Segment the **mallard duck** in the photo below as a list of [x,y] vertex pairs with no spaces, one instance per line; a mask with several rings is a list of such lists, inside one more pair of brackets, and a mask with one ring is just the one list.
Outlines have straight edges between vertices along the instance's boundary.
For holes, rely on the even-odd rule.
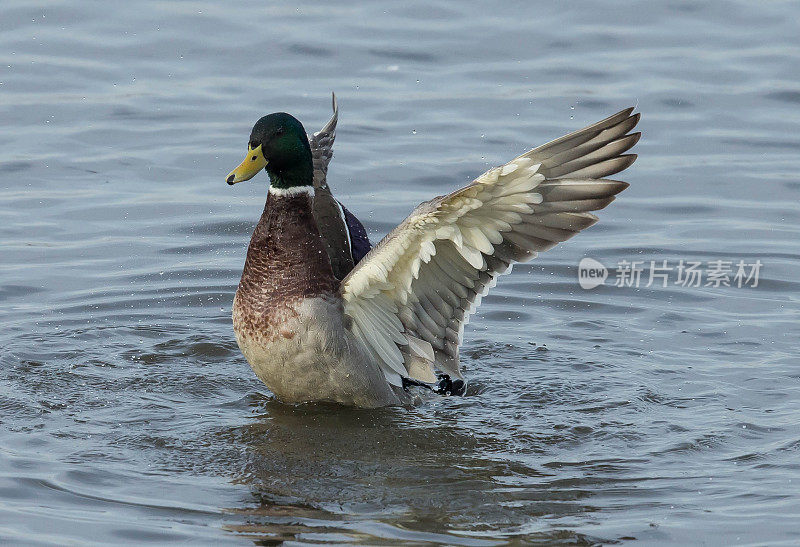
[[606,207],[629,184],[603,178],[628,168],[637,157],[626,153],[639,139],[640,133],[630,133],[640,118],[630,108],[523,154],[502,166],[489,169],[467,186],[418,205],[405,220],[372,248],[363,225],[332,195],[326,180],[339,111],[333,96],[333,116],[321,131],[309,137],[300,121],[286,113],[272,113],[258,120],[251,131],[246,159],[226,177],[228,185],[246,181],[265,169],[270,182],[265,208],[250,240],[243,272],[233,303],[233,326],[238,345],[254,371],[279,400],[289,403],[330,402],[365,408],[409,404],[424,387],[440,393],[463,392],[464,381],[459,364],[459,350],[465,322],[498,276],[509,271],[513,263],[527,261],[599,220],[589,212]]

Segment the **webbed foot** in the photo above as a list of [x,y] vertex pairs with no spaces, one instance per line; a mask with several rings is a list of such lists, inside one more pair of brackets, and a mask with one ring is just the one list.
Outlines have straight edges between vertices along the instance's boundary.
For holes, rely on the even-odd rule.
[[443,374],[438,376],[439,380],[434,386],[432,390],[436,393],[447,396],[464,396],[466,389],[466,383],[461,379],[452,380],[449,375]]
[[402,377],[402,387],[405,391],[409,391],[409,387],[422,387],[430,390],[435,393],[445,396],[464,396],[466,389],[466,383],[461,379],[452,380],[448,374],[442,374],[438,376],[438,380],[435,384],[430,384],[409,378]]

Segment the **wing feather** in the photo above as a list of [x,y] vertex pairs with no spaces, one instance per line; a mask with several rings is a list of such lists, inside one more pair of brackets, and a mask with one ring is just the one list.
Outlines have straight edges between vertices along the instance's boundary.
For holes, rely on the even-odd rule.
[[[388,381],[397,385],[403,375],[430,381],[432,367],[460,378],[458,350],[468,318],[482,298],[496,282],[498,276],[509,271],[513,263],[528,260],[595,223],[598,218],[588,212],[606,207],[628,184],[602,178],[626,169],[637,157],[626,153],[639,139],[640,133],[629,134],[640,118],[629,108],[597,123],[529,151],[501,167],[490,169],[468,186],[420,205],[396,228],[371,250],[342,282],[340,288],[345,313],[353,319],[353,331],[363,337],[362,341],[381,366]],[[431,352],[422,351],[419,344],[428,344]]]
[[332,101],[333,115],[323,128],[308,138],[312,153],[312,159],[314,167],[314,177],[313,182],[315,189],[322,187],[327,187],[326,178],[328,167],[333,155],[333,146],[335,139],[336,126],[338,121],[338,106],[335,95],[336,94],[332,94]]

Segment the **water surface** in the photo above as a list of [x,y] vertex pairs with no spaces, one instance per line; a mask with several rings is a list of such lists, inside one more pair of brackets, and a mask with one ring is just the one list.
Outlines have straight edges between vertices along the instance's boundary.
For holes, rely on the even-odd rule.
[[[800,53],[796,4],[652,2],[636,7],[617,2],[550,5],[441,2],[238,5],[213,2],[40,2],[4,0],[0,23],[0,540],[15,543],[316,542],[493,545],[505,543],[625,543],[794,544],[800,541],[800,437],[799,288]],[[643,113],[638,162],[621,177],[632,184],[601,216],[601,223],[503,278],[468,326],[462,356],[471,387],[467,397],[437,400],[415,409],[349,410],[327,406],[281,406],[254,376],[233,341],[229,312],[250,232],[264,204],[266,180],[228,187],[223,178],[241,159],[252,122],[269,111],[292,111],[312,132],[327,120],[332,89],[342,107],[330,184],[377,241],[419,202],[467,183],[490,166],[633,104]],[[619,261],[763,262],[757,287],[675,285],[614,287]],[[606,285],[587,291],[577,285],[578,261],[589,256],[612,268]]]

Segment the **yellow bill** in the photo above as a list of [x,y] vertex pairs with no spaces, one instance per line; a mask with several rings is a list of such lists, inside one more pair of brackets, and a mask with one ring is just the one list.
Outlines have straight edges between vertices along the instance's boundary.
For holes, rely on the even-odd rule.
[[262,145],[255,148],[248,147],[248,154],[238,167],[230,172],[226,180],[229,185],[248,180],[254,177],[261,169],[265,168],[268,162],[264,157],[262,151]]

